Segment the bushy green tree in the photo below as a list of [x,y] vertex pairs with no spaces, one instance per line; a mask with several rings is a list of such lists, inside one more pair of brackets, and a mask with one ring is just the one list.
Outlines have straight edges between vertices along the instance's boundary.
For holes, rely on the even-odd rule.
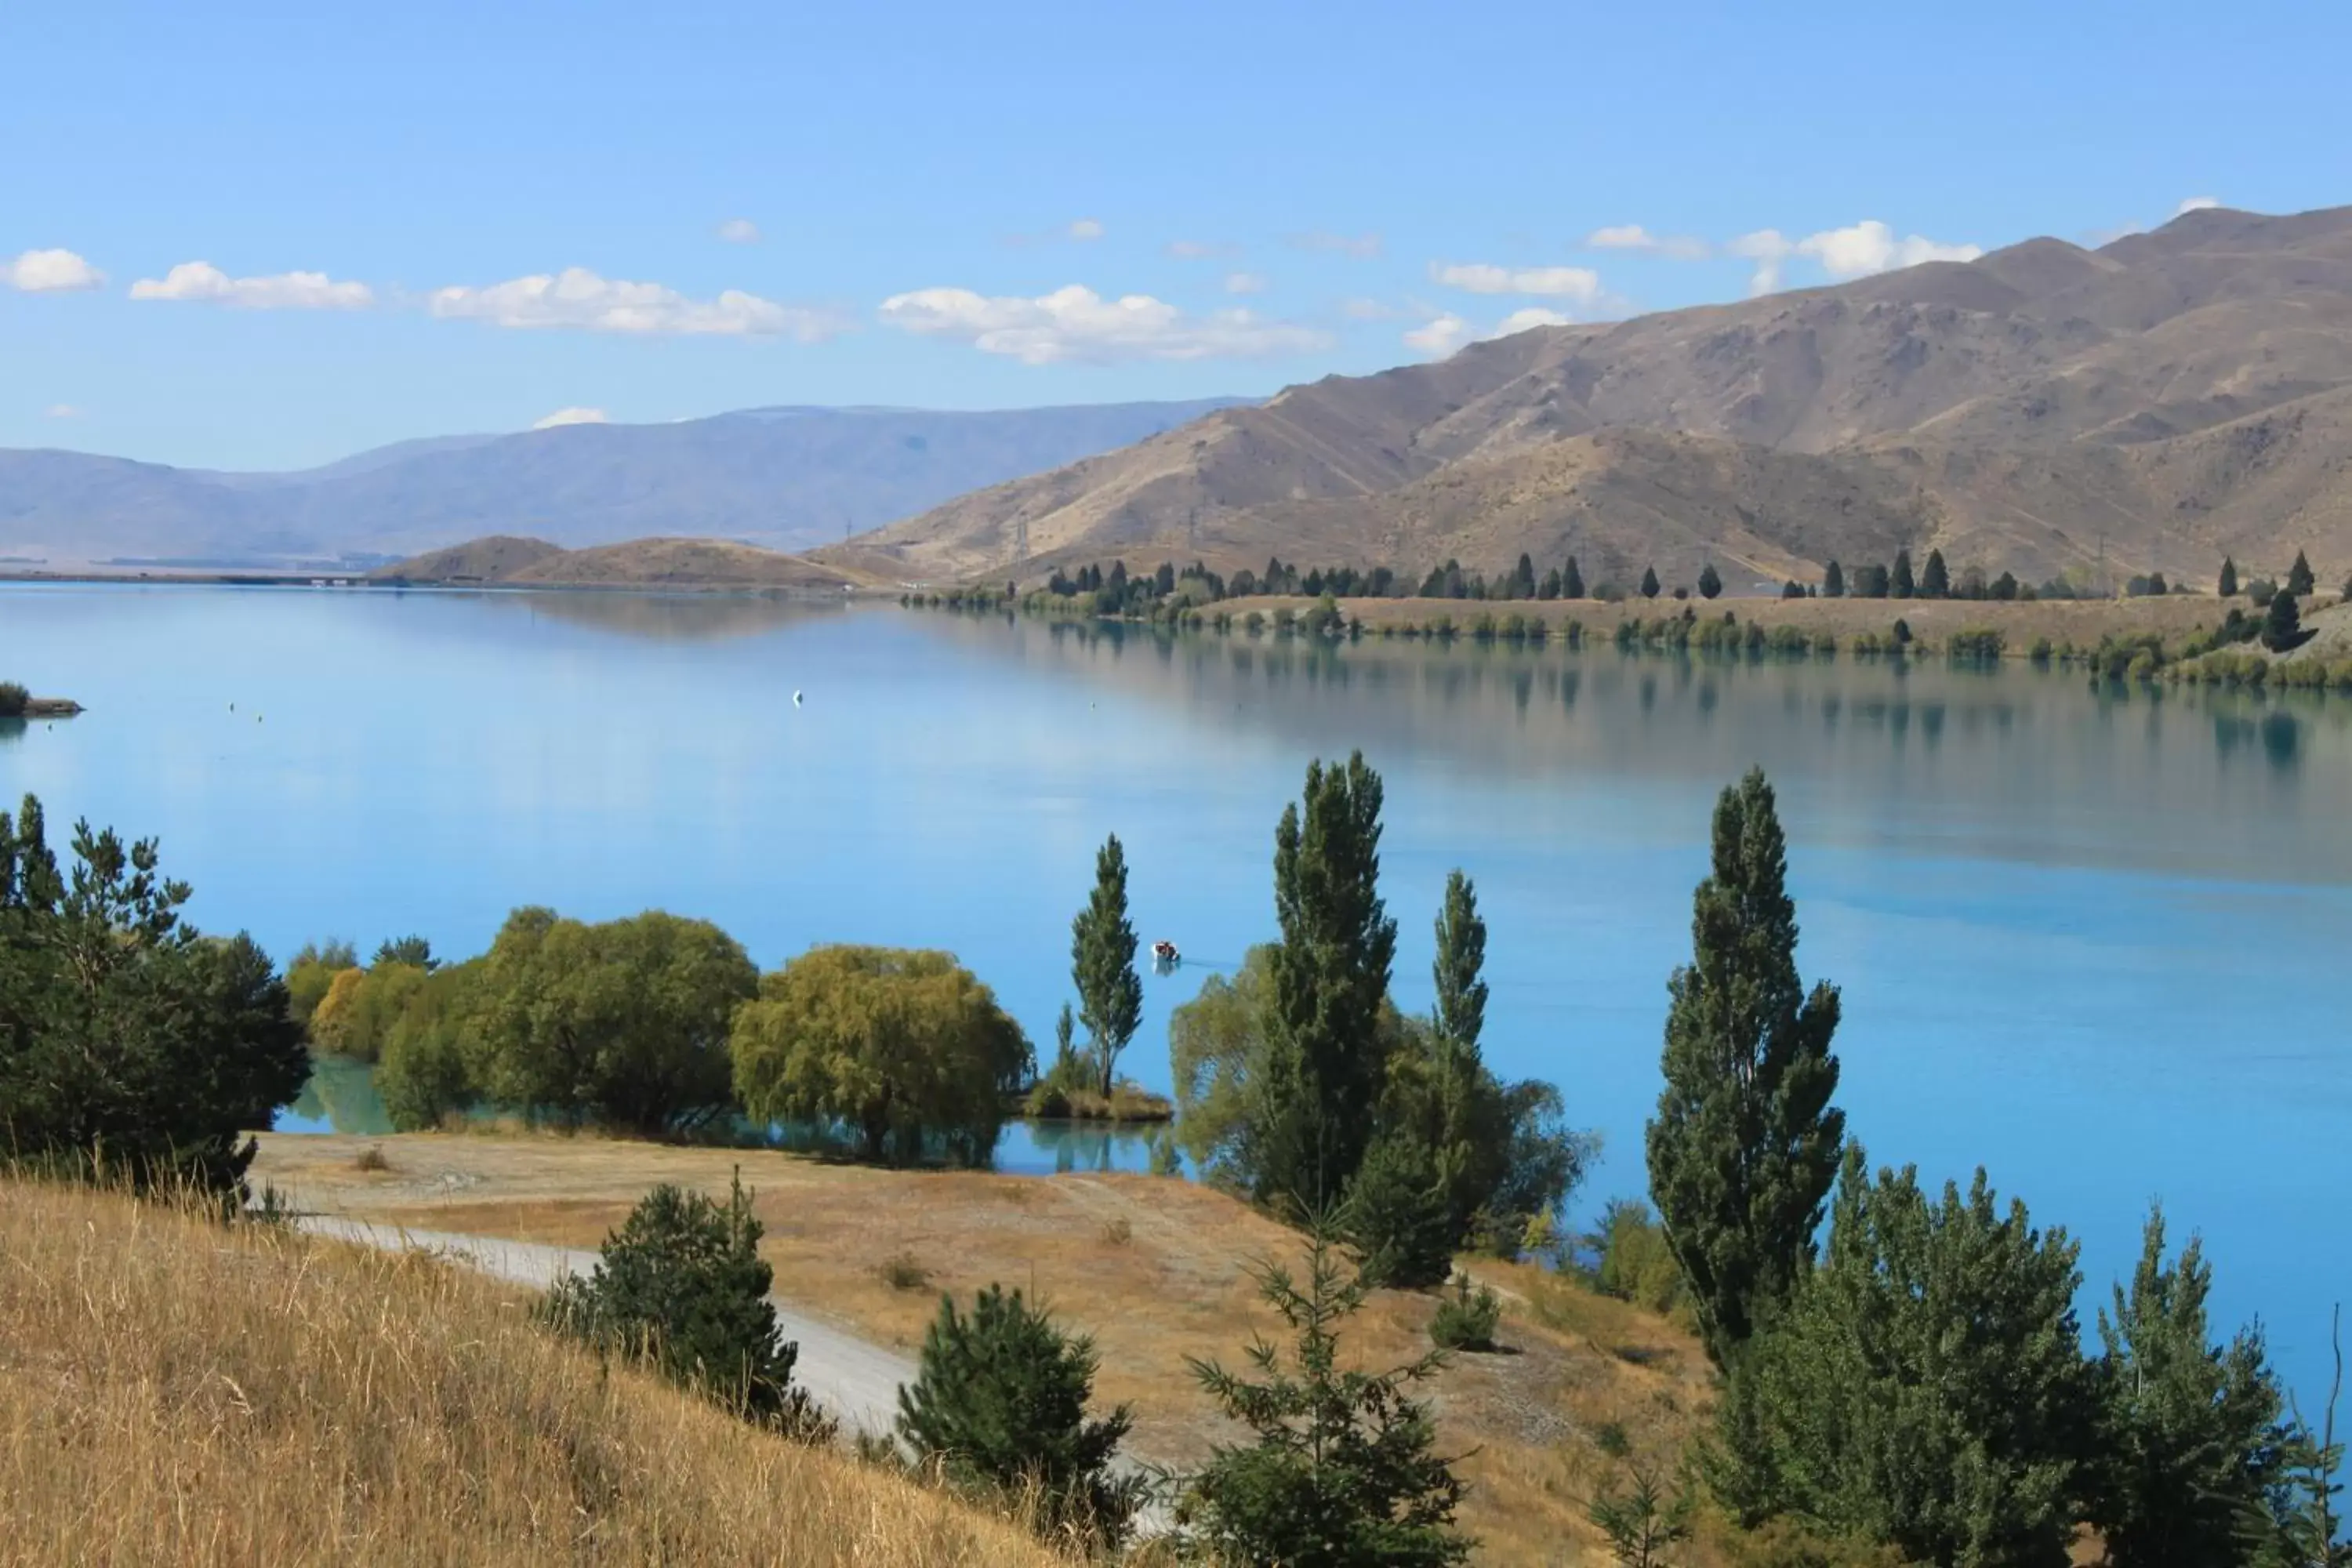
[[1249,1444],[1221,1447],[1189,1487],[1181,1512],[1219,1560],[1309,1568],[1428,1568],[1466,1562],[1474,1543],[1454,1522],[1465,1489],[1436,1448],[1429,1408],[1409,1394],[1444,1363],[1437,1352],[1384,1373],[1342,1370],[1339,1352],[1340,1326],[1365,1300],[1366,1291],[1319,1227],[1312,1239],[1303,1282],[1274,1263],[1256,1270],[1260,1290],[1296,1336],[1288,1368],[1278,1347],[1261,1338],[1247,1352],[1251,1374],[1232,1373],[1215,1362],[1189,1361],[1196,1376],[1227,1418],[1246,1426],[1255,1436]]
[[478,958],[432,971],[412,994],[385,1033],[374,1082],[387,1114],[395,1127],[404,1131],[432,1130],[481,1098],[474,1081],[468,1041],[475,989],[486,963]]
[[1939,549],[1930,549],[1918,586],[1919,597],[1933,599],[1941,599],[1950,596],[1950,584],[1947,565]]
[[817,947],[760,980],[758,997],[736,1012],[731,1038],[736,1090],[745,1110],[760,1121],[837,1120],[856,1135],[862,1157],[910,1164],[938,1151],[958,1164],[983,1165],[992,1153],[1011,1096],[1018,1092],[1033,1064],[1029,1043],[987,987],[947,952],[842,945]]
[[1673,1313],[1688,1300],[1680,1269],[1661,1229],[1646,1205],[1637,1200],[1617,1199],[1605,1205],[1597,1228],[1586,1240],[1597,1258],[1594,1283],[1602,1293],[1635,1303],[1657,1313]]
[[1253,1190],[1251,1121],[1258,1100],[1250,1089],[1252,1069],[1263,1068],[1273,992],[1274,947],[1270,944],[1253,945],[1232,977],[1210,974],[1194,999],[1173,1009],[1170,1023],[1171,1069],[1177,1110],[1175,1139],[1208,1180],[1230,1189]]
[[1397,930],[1378,892],[1381,781],[1358,752],[1343,766],[1311,763],[1307,777],[1303,805],[1286,807],[1276,832],[1276,904],[1281,940],[1274,953],[1265,1068],[1252,1075],[1251,1164],[1258,1200],[1322,1208],[1339,1200],[1370,1140],[1387,1065],[1380,1023],[1391,976]]
[[1115,1063],[1139,1025],[1142,984],[1134,966],[1139,940],[1128,912],[1127,869],[1121,842],[1112,834],[1097,852],[1096,882],[1087,904],[1072,922],[1072,975],[1080,998],[1079,1020],[1086,1026],[1098,1091],[1108,1096],[1115,1086]]
[[1449,1214],[1449,1195],[1444,1175],[1429,1144],[1411,1130],[1393,1130],[1374,1140],[1349,1183],[1339,1212],[1342,1233],[1360,1256],[1363,1279],[1370,1285],[1413,1289],[1442,1282],[1451,1271],[1455,1229]]
[[2296,595],[2308,595],[2315,591],[2315,576],[2304,551],[2299,550],[2286,576],[2284,585],[2286,593]]
[[1840,1071],[1830,1044],[1839,1018],[1838,993],[1824,982],[1806,994],[1796,967],[1797,920],[1786,889],[1785,843],[1770,786],[1759,769],[1722,794],[1714,815],[1711,874],[1694,894],[1693,963],[1674,974],[1662,1062],[1665,1082],[1646,1137],[1651,1189],[1671,1248],[1685,1278],[1703,1339],[1717,1366],[1724,1367],[1790,1290],[1811,1257],[1811,1237],[1836,1171],[1844,1115],[1830,1104]]
[[723,1206],[702,1193],[667,1184],[654,1187],[603,1245],[598,1265],[589,1276],[562,1279],[540,1305],[542,1318],[559,1331],[611,1353],[648,1362],[668,1378],[752,1422],[813,1439],[829,1436],[831,1427],[791,1380],[798,1346],[780,1340],[775,1308],[768,1299],[773,1272],[756,1249],[762,1228],[738,1176]]
[[1824,1256],[1776,1318],[1734,1363],[1721,1407],[1712,1475],[1721,1497],[1748,1525],[1782,1513],[1833,1532],[1895,1545],[1912,1561],[1937,1564],[2063,1568],[2093,1479],[2097,1403],[2074,1309],[2078,1247],[2062,1230],[2036,1231],[2021,1203],[2000,1211],[1980,1169],[1966,1195],[1948,1183],[1940,1201],[1930,1201],[1911,1169],[1871,1177],[1862,1148],[1847,1148]]
[[1840,563],[1832,558],[1827,563],[1822,591],[1822,597],[1841,598],[1845,595],[1846,588],[1844,574]]
[[2294,647],[2301,637],[2298,604],[2293,593],[2282,590],[2273,594],[2269,599],[2265,613],[2262,637],[2264,645],[2274,652],[2284,652]]
[[1712,600],[1720,595],[1723,584],[1719,574],[1711,562],[1703,565],[1696,580],[1697,591],[1703,598]]
[[2264,1512],[2284,1466],[2288,1436],[2281,1391],[2268,1366],[2259,1328],[2241,1330],[2225,1346],[2210,1342],[2207,1311],[2212,1273],[2194,1238],[2174,1261],[2165,1258],[2165,1223],[2160,1210],[2150,1214],[2131,1288],[2115,1287],[2112,1316],[2103,1310],[2098,1324],[2104,1352],[2095,1367],[2103,1421],[2102,1460],[2091,1518],[2101,1532],[2111,1568],[2217,1568],[2254,1560],[2246,1521]]
[[511,914],[484,959],[472,1009],[473,1078],[488,1100],[532,1111],[659,1137],[703,1125],[730,1110],[729,1027],[736,1007],[756,993],[759,973],[738,943],[713,924],[654,911],[596,925],[558,918],[551,910],[525,908]]
[[312,1016],[340,973],[359,967],[356,952],[349,942],[331,941],[325,943],[306,943],[285,966],[285,981],[289,993],[289,1014],[297,1024],[307,1030]]
[[438,967],[439,961],[433,955],[429,941],[422,935],[412,934],[390,939],[381,943],[373,962],[374,965],[397,964],[429,971]]
[[1121,1405],[1098,1420],[1086,1415],[1098,1358],[1088,1336],[1064,1334],[1045,1310],[993,1283],[980,1292],[966,1315],[946,1296],[922,1345],[918,1378],[898,1391],[898,1436],[919,1460],[938,1464],[956,1483],[1034,1497],[1042,1527],[1054,1531],[1072,1530],[1116,1546],[1139,1499],[1139,1484],[1112,1468],[1117,1447],[1132,1426],[1129,1407]]
[[313,1047],[322,1054],[371,1063],[378,1061],[393,1027],[426,981],[427,972],[419,966],[381,960],[368,969],[347,969],[338,973],[310,1016],[308,1032]]
[[153,840],[125,843],[114,833],[76,824],[70,870],[62,872],[47,844],[40,802],[27,795],[18,815],[0,814],[0,1159],[148,1188],[186,1184],[234,1202],[245,1195],[244,1175],[257,1149],[247,1131],[268,1126],[277,1109],[296,1100],[310,1064],[277,969],[249,937],[206,938],[181,921],[189,886],[162,876]]

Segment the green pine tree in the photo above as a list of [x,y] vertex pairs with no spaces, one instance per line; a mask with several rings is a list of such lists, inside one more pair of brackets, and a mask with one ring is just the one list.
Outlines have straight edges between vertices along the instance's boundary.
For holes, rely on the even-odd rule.
[[2221,570],[2217,591],[2220,596],[2225,598],[2235,597],[2240,591],[2239,575],[2232,559],[2226,555]]
[[1831,598],[1841,598],[1845,595],[1846,588],[1844,574],[1842,566],[1834,558],[1828,562],[1822,588],[1822,596]]
[[1511,578],[1512,588],[1511,596],[1518,598],[1533,598],[1536,595],[1538,584],[1531,559],[1524,551],[1518,558]]
[[1257,1199],[1319,1210],[1339,1201],[1370,1142],[1387,1068],[1387,1037],[1381,1026],[1391,970],[1397,930],[1378,892],[1381,781],[1358,752],[1343,765],[1310,764],[1301,806],[1286,806],[1276,833],[1276,905],[1281,939],[1274,953],[1265,1070],[1253,1075],[1252,1163]]
[[1346,1237],[1361,1258],[1362,1277],[1367,1284],[1416,1289],[1444,1281],[1451,1272],[1455,1230],[1449,1213],[1447,1184],[1433,1150],[1414,1130],[1398,1130],[1374,1140],[1349,1184],[1339,1219]]
[[724,1206],[700,1193],[667,1184],[655,1187],[605,1240],[594,1272],[561,1280],[540,1305],[541,1317],[560,1331],[611,1352],[648,1361],[670,1380],[693,1390],[746,1419],[812,1440],[829,1440],[833,1428],[791,1380],[798,1346],[779,1340],[775,1309],[768,1298],[773,1272],[756,1249],[762,1228],[738,1175]]
[[2295,596],[2284,589],[2272,595],[2265,614],[2262,636],[2264,645],[2274,652],[2284,652],[2293,647],[2301,639],[2299,612]]
[[1711,600],[1718,596],[1723,585],[1719,574],[1710,562],[1704,564],[1696,581],[1697,589],[1702,597]]
[[1660,584],[1654,566],[1646,566],[1638,589],[1644,598],[1654,599],[1660,590]]
[[1926,563],[1919,585],[1919,596],[1933,599],[1948,598],[1951,593],[1947,565],[1939,549],[1931,549]]
[[2244,1522],[2265,1509],[2284,1463],[2286,1438],[2282,1392],[2267,1365],[2260,1328],[2242,1330],[2224,1347],[2209,1341],[2207,1307],[2212,1274],[2195,1238],[2170,1264],[2165,1259],[2165,1224],[2159,1208],[2147,1220],[2143,1251],[2127,1293],[2120,1283],[2114,1289],[2113,1316],[2099,1314],[2104,1353],[2096,1366],[2105,1429],[2104,1460],[2091,1520],[2100,1531],[2110,1568],[2216,1568],[2250,1561]]
[[1980,1169],[1965,1195],[1951,1184],[1931,1203],[1910,1169],[1870,1178],[1863,1149],[1847,1148],[1825,1254],[1779,1316],[1732,1365],[1707,1465],[1718,1497],[1749,1527],[1778,1516],[1900,1549],[1906,1562],[1990,1568],[2063,1568],[2091,1488],[2097,1445],[2095,1390],[2074,1310],[2078,1247],[2062,1230],[2036,1231],[2021,1203],[2000,1211]]
[[1096,883],[1086,907],[1074,921],[1072,930],[1072,974],[1080,1000],[1079,1016],[1087,1030],[1099,1092],[1108,1096],[1113,1089],[1116,1060],[1139,1026],[1142,984],[1134,966],[1139,940],[1128,913],[1127,868],[1120,841],[1112,834],[1098,851]]
[[1759,769],[1722,794],[1713,822],[1712,873],[1694,894],[1694,962],[1674,974],[1662,1062],[1665,1084],[1646,1136],[1651,1188],[1671,1248],[1684,1273],[1709,1354],[1723,1367],[1790,1291],[1811,1256],[1811,1237],[1836,1171],[1844,1114],[1829,1104],[1840,1073],[1830,1044],[1839,1018],[1838,993],[1824,982],[1806,996],[1796,968],[1796,909],[1785,891],[1785,844],[1769,784]]
[[1915,596],[1916,588],[1911,560],[1906,548],[1899,550],[1894,564],[1891,579],[1891,596],[1897,599],[1908,599]]
[[1074,1531],[1102,1544],[1117,1545],[1140,1498],[1139,1483],[1114,1470],[1114,1453],[1132,1425],[1129,1407],[1122,1405],[1100,1419],[1087,1419],[1087,1407],[1098,1362],[1089,1337],[1064,1334],[1045,1310],[992,1283],[979,1293],[967,1315],[947,1296],[925,1337],[917,1380],[899,1390],[898,1437],[919,1460],[938,1464],[955,1483],[1034,1500],[1045,1531]]
[[2299,550],[2286,578],[2285,589],[2288,594],[2298,595],[2308,595],[2315,591],[2315,576],[2305,552]]
[[1568,559],[1563,574],[1561,597],[1580,600],[1586,596],[1586,586],[1575,557],[1571,554]]
[[1465,1489],[1435,1448],[1430,1411],[1408,1392],[1444,1364],[1437,1352],[1385,1373],[1342,1370],[1339,1350],[1339,1326],[1365,1302],[1367,1287],[1351,1279],[1319,1226],[1313,1237],[1303,1282],[1272,1263],[1256,1271],[1261,1292],[1296,1336],[1290,1368],[1276,1345],[1260,1338],[1247,1352],[1253,1376],[1229,1372],[1217,1363],[1189,1360],[1195,1375],[1226,1416],[1253,1431],[1254,1443],[1219,1447],[1188,1489],[1181,1512],[1218,1560],[1298,1568],[1440,1568],[1466,1561],[1475,1542],[1455,1527],[1454,1516]]

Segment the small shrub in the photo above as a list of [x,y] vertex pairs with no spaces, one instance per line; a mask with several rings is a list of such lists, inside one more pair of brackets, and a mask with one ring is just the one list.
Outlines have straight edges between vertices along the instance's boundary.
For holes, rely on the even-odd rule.
[[909,1252],[902,1251],[883,1261],[876,1272],[885,1284],[895,1290],[908,1291],[928,1290],[932,1283],[932,1272]]
[[1115,1548],[1140,1499],[1140,1484],[1111,1470],[1116,1448],[1132,1425],[1129,1407],[1121,1405],[1102,1419],[1087,1420],[1086,1411],[1097,1359],[1089,1337],[1064,1334],[1044,1309],[992,1284],[976,1297],[967,1315],[949,1298],[926,1336],[917,1381],[900,1389],[898,1436],[918,1460],[937,1465],[950,1482],[1023,1500],[1042,1534],[1072,1531]]
[[1105,1222],[1101,1229],[1101,1239],[1108,1245],[1115,1247],[1124,1247],[1129,1244],[1132,1238],[1132,1229],[1130,1222],[1123,1215]]
[[608,1235],[593,1274],[560,1280],[537,1309],[544,1322],[602,1351],[649,1363],[669,1378],[750,1421],[808,1441],[830,1441],[835,1428],[790,1381],[798,1345],[779,1341],[775,1310],[768,1299],[773,1271],[756,1251],[761,1227],[739,1176],[724,1206],[704,1194],[665,1183],[641,1200],[619,1230]]
[[1612,1419],[1600,1423],[1592,1428],[1591,1435],[1594,1445],[1602,1455],[1614,1458],[1623,1458],[1632,1453],[1632,1441],[1623,1422]]
[[357,1153],[352,1162],[354,1169],[366,1173],[383,1173],[390,1170],[390,1163],[380,1146],[372,1145]]
[[1440,1299],[1429,1330],[1433,1341],[1440,1349],[1480,1352],[1495,1350],[1494,1335],[1501,1319],[1501,1303],[1495,1291],[1483,1284],[1475,1288],[1467,1273],[1456,1274],[1454,1292]]

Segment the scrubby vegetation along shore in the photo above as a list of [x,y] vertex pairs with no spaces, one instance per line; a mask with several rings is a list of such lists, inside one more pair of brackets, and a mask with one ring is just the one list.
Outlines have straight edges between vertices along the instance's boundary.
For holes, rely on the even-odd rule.
[[0,1179],[0,1562],[154,1565],[669,1563],[1034,1568],[1063,1560],[1015,1527],[844,1455],[769,1436],[635,1371],[619,1370],[534,1328],[510,1289],[428,1259],[310,1240],[269,1224],[225,1228],[210,1216],[101,1191]]
[[[1851,596],[1751,598],[1709,605],[1683,595],[1663,605],[1645,598],[1466,606],[1460,600],[1410,597],[1230,598],[1188,605],[1154,601],[1140,614],[1102,616],[1086,600],[1021,605],[1021,612],[1136,626],[1167,634],[1181,630],[1326,644],[1375,638],[1459,645],[1580,648],[1606,644],[1623,649],[1759,658],[1921,656],[1975,662],[2018,658],[2105,668],[2120,648],[2126,667],[2141,651],[2150,654],[2142,674],[2152,678],[2221,647],[2273,641],[2273,606],[2284,604],[2304,617],[2344,604],[2317,596],[2303,602],[2258,582],[2241,602],[2178,595],[2115,598],[1910,599],[1890,618],[1890,600]],[[982,589],[907,598],[904,603],[967,613],[1014,614],[1002,592]],[[2343,647],[2329,664],[2343,664],[2352,680],[2352,647]],[[2298,675],[2301,685],[2335,685],[2333,668],[2327,676]]]
[[20,682],[0,681],[0,720],[67,717],[81,713],[81,704],[68,699],[34,697]]

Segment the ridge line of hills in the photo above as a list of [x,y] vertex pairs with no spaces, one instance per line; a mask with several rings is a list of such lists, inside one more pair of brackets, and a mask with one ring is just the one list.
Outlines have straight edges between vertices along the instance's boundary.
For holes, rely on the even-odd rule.
[[1087,560],[1202,561],[1222,571],[1284,560],[1422,572],[1449,558],[1493,574],[1525,553],[1544,563],[1577,555],[1588,580],[1629,583],[1652,564],[1669,581],[1689,581],[1702,563],[1769,579],[1817,576],[1826,560],[1888,561],[1902,548],[2025,578],[2162,571],[2176,580],[2210,582],[2224,552],[2278,570],[2302,547],[2331,581],[2352,561],[2352,206],[2284,216],[2207,208],[2095,249],[2038,237],[1965,263],[1931,263],[1838,285],[1591,325],[1548,327],[1472,345],[1444,361],[1290,387],[1265,403],[1223,409],[1126,447],[982,489],[857,539],[814,552],[817,562],[898,579],[995,578]]

